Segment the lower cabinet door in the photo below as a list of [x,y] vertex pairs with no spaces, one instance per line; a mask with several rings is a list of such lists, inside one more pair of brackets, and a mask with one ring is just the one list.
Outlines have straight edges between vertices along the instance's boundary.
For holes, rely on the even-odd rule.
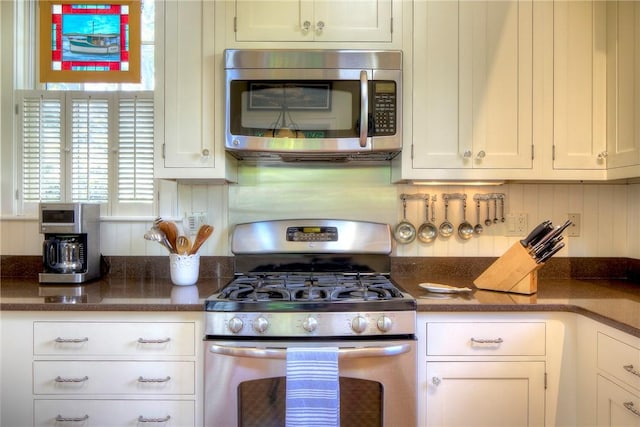
[[493,427],[544,426],[545,402],[545,362],[506,362],[427,362],[427,406],[426,423],[429,427],[448,427],[452,426],[463,427]]
[[597,384],[597,425],[600,427],[618,426],[640,427],[640,397],[630,392],[602,376],[598,375]]
[[188,427],[195,425],[195,403],[191,401],[162,401],[140,400],[34,400],[34,427],[55,426],[109,427],[138,426]]

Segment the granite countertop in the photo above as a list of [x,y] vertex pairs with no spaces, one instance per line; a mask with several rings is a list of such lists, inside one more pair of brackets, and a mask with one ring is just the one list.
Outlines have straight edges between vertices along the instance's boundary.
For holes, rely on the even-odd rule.
[[[582,314],[636,336],[640,337],[640,283],[627,280],[597,279],[589,280],[565,279],[544,279],[539,281],[537,294],[528,295],[482,290],[476,288],[470,279],[430,278],[429,282],[472,288],[471,292],[456,294],[432,294],[417,286],[425,280],[421,276],[412,275],[393,276],[396,283],[416,298],[418,312],[511,312],[562,311]],[[202,311],[205,299],[229,282],[230,278],[200,279],[195,286],[173,286],[169,279],[144,279],[128,280],[121,278],[105,278],[82,285],[39,285],[36,279],[3,277],[0,286],[0,310],[73,311]]]

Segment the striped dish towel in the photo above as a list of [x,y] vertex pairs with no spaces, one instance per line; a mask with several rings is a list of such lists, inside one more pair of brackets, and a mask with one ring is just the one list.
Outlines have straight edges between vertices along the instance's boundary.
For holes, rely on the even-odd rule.
[[287,348],[286,378],[286,427],[338,427],[340,423],[340,407],[338,361],[338,347],[324,347],[322,348]]

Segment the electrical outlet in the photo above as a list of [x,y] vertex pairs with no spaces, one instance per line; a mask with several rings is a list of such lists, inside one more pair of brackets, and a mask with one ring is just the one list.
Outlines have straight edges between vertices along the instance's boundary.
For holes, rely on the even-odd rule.
[[528,219],[526,213],[510,213],[506,215],[506,225],[505,236],[525,236],[528,232]]
[[567,229],[567,236],[572,237],[578,237],[580,236],[581,228],[581,215],[577,213],[569,213],[568,218],[572,223]]
[[185,219],[183,224],[185,233],[192,236],[196,235],[198,231],[201,226],[207,223],[207,218],[206,213],[202,212],[194,212],[185,215]]

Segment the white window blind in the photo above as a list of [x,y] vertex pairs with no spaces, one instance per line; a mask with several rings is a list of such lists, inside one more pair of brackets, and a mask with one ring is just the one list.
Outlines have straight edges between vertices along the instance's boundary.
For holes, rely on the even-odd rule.
[[70,122],[71,164],[70,172],[71,176],[71,202],[86,201],[104,203],[108,202],[109,188],[108,168],[109,164],[109,120],[110,100],[106,97],[94,97],[89,95],[74,93],[69,101],[71,113],[68,118]]
[[19,136],[22,142],[22,187],[24,200],[28,202],[47,201],[56,201],[62,199],[62,151],[63,131],[62,100],[55,94],[44,93],[36,96],[25,97],[22,102]]
[[129,97],[122,96],[119,100],[118,126],[119,130],[118,163],[118,201],[134,201],[153,200],[154,191],[153,184],[153,156],[154,134],[154,105],[152,96],[149,92],[148,96],[136,95]]
[[123,202],[152,202],[154,193],[153,186],[153,149],[154,109],[152,92],[94,92],[18,91],[19,136],[22,150],[22,193],[24,202],[55,201],[81,201],[118,203]]

